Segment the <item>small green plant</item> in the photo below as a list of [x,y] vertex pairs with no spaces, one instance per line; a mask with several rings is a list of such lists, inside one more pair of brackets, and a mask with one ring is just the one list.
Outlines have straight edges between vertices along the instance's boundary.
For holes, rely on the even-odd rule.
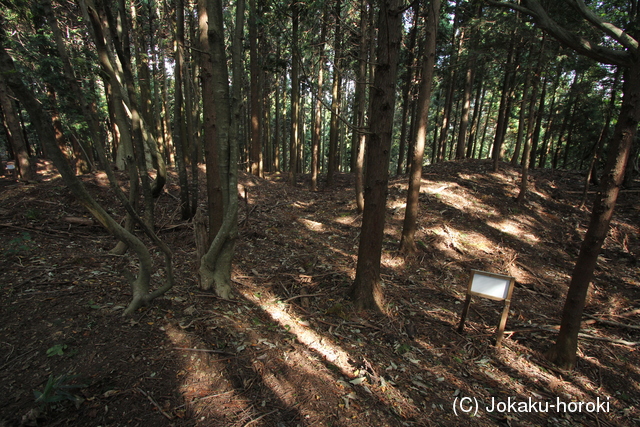
[[35,220],[33,221],[40,219],[41,215],[41,213],[38,209],[32,208],[26,210],[25,214],[25,218],[29,220]]
[[66,374],[56,377],[51,373],[43,391],[33,390],[37,403],[44,407],[48,406],[52,404],[64,401],[72,401],[77,409],[84,400],[83,398],[72,393],[72,391],[86,387],[88,386],[84,384],[70,384],[70,382],[78,377],[78,375],[70,375]]
[[31,250],[31,244],[32,238],[29,232],[22,232],[20,235],[10,240],[7,244],[7,249],[4,251],[6,255],[14,255]]
[[60,356],[64,355],[64,351],[69,347],[65,344],[57,344],[48,349],[46,353],[48,357],[56,356]]
[[409,352],[412,348],[409,344],[403,343],[396,348],[396,353],[400,355],[402,355]]

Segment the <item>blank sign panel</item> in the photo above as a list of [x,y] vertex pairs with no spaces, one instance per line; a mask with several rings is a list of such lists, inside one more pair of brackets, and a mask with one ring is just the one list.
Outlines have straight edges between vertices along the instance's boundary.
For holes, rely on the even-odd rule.
[[508,298],[509,290],[512,278],[507,276],[493,275],[489,275],[478,272],[474,272],[470,291],[474,294],[497,300],[504,300]]

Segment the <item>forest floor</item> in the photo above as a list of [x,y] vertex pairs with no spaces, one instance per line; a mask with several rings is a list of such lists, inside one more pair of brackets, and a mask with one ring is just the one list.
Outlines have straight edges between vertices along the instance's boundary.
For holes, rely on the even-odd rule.
[[[532,171],[528,201],[522,207],[515,202],[520,172],[504,163],[496,174],[485,160],[432,165],[424,169],[418,236],[420,251],[407,259],[397,253],[407,190],[407,177],[391,179],[382,262],[386,314],[355,311],[345,296],[354,277],[361,219],[356,213],[352,175],[339,175],[335,188],[310,193],[306,176],[293,188],[277,173],[262,179],[241,175],[240,233],[233,272],[236,299],[226,302],[196,288],[194,236],[191,223],[180,222],[175,178],[158,200],[156,216],[158,235],[174,250],[177,285],[166,296],[126,319],[121,312],[130,300],[130,289],[120,271],[137,263],[134,257],[109,255],[116,242],[78,204],[48,163],[39,163],[42,183],[30,184],[0,179],[0,425],[99,426],[496,426],[631,426],[640,424],[640,229],[640,192],[632,188],[622,193],[588,299],[575,372],[558,371],[543,355],[555,339],[568,282],[590,216],[587,209],[580,209],[582,174],[544,170]],[[474,297],[463,335],[457,331],[471,269],[507,274],[517,279],[502,347],[494,347],[493,338],[503,303]],[[120,219],[123,215],[102,172],[81,177],[92,194]],[[153,282],[158,285],[163,274],[160,254],[154,252],[159,270]]]

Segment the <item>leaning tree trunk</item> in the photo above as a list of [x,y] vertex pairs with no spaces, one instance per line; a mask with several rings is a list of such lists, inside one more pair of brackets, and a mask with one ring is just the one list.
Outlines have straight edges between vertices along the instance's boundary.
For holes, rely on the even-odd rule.
[[[133,296],[129,305],[124,311],[124,315],[129,315],[142,306],[167,292],[173,285],[172,255],[168,247],[161,242],[153,232],[126,202],[126,196],[120,190],[116,193],[127,209],[159,247],[165,255],[166,279],[164,284],[156,290],[149,292],[153,263],[149,250],[141,240],[121,226],[105,210],[88,192],[71,167],[57,145],[51,118],[43,109],[41,104],[23,82],[15,68],[13,61],[5,49],[4,29],[0,28],[0,72],[5,76],[7,84],[25,107],[29,114],[36,129],[38,135],[67,186],[78,199],[108,231],[118,239],[126,243],[138,256],[139,263],[137,276],[133,277],[128,272],[124,272],[130,282]],[[113,174],[109,169],[110,180],[113,186],[118,187]]]
[[589,285],[593,277],[598,257],[608,232],[615,205],[625,173],[626,164],[635,138],[640,117],[640,61],[636,60],[634,64],[625,72],[623,101],[608,153],[608,160],[602,183],[602,189],[596,197],[589,226],[582,244],[574,269],[563,311],[560,333],[555,344],[548,352],[548,358],[560,367],[566,369],[575,368],[577,357],[578,334]]
[[366,309],[383,310],[383,296],[380,277],[380,264],[386,209],[386,199],[388,186],[390,150],[393,126],[397,69],[401,38],[402,15],[399,11],[401,2],[397,0],[380,0],[379,5],[377,63],[371,97],[370,133],[366,155],[367,170],[365,180],[365,206],[362,223],[355,280],[350,290],[351,297],[357,309]]

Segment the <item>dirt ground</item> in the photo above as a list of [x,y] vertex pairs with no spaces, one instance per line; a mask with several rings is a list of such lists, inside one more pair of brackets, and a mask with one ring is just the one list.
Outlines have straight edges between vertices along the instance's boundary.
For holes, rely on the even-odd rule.
[[[575,372],[560,371],[545,361],[544,354],[555,339],[568,282],[589,218],[588,208],[579,209],[583,175],[567,172],[533,171],[527,204],[520,206],[515,201],[520,173],[506,164],[495,174],[484,160],[426,166],[423,180],[417,255],[405,258],[397,254],[408,181],[403,177],[391,180],[382,264],[387,313],[383,315],[355,311],[345,295],[354,277],[361,219],[355,210],[352,175],[339,175],[336,188],[312,193],[304,176],[295,188],[277,173],[261,179],[243,175],[239,239],[233,277],[236,299],[227,302],[197,289],[194,270],[195,246],[191,224],[179,221],[178,188],[172,183],[157,201],[156,224],[159,235],[174,250],[177,285],[164,297],[129,318],[121,317],[131,293],[121,271],[135,266],[136,258],[108,254],[116,243],[74,199],[50,165],[41,161],[39,185],[0,179],[0,426],[293,426],[631,426],[640,424],[640,271],[640,194],[635,186],[623,191],[589,297]],[[456,333],[471,268],[505,274],[517,279],[502,347],[491,345],[503,303],[474,297],[463,334]],[[124,217],[102,172],[81,177],[88,189],[119,219]],[[154,252],[159,269],[154,284],[162,277],[160,253]]]

